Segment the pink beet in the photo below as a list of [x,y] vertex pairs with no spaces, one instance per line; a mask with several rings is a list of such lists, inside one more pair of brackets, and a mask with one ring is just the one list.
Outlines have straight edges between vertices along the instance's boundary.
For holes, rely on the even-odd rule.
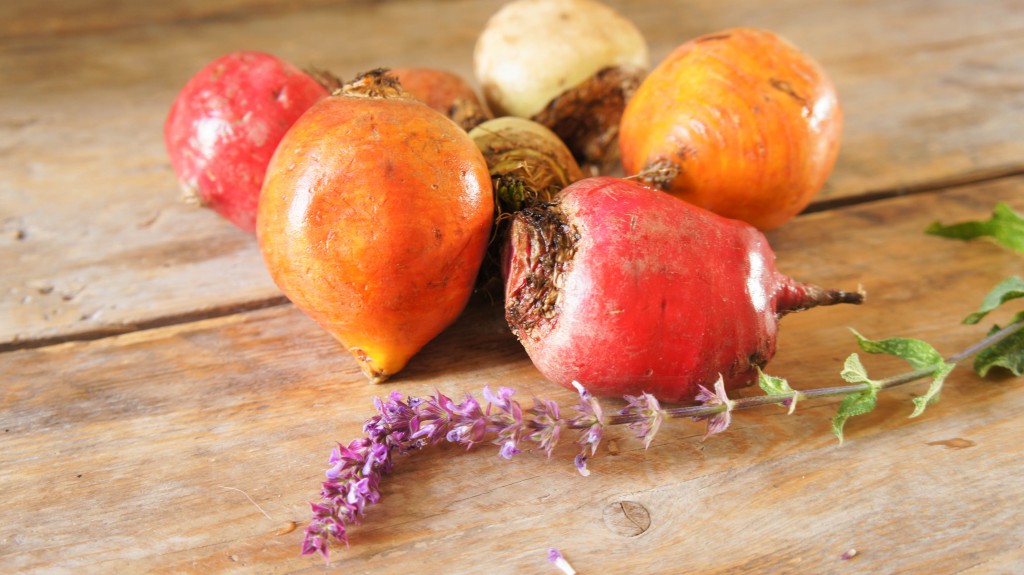
[[864,293],[827,290],[793,280],[775,269],[774,255],[762,233],[746,223],[721,217],[668,195],[626,180],[598,177],[579,181],[563,190],[550,207],[520,212],[513,220],[505,252],[507,320],[540,372],[553,381],[567,387],[577,380],[596,396],[650,393],[667,403],[694,399],[700,383],[710,388],[721,373],[727,389],[750,384],[775,353],[779,318],[785,314],[821,305],[863,302]]
[[172,166],[187,197],[211,208],[249,233],[255,233],[255,217],[260,190],[269,161],[284,133],[314,103],[328,95],[328,89],[317,79],[275,56],[259,52],[240,51],[227,54],[208,64],[189,80],[175,99],[165,123],[165,142]]

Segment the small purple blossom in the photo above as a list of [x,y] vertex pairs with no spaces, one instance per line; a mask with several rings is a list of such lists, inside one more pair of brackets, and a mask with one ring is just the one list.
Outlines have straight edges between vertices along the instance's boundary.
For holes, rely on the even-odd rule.
[[373,467],[378,464],[387,465],[389,460],[387,447],[368,438],[354,440],[347,446],[343,446],[339,443],[332,451],[329,462],[332,466],[325,472],[328,479],[334,480],[340,477],[359,476],[365,477],[373,472]]
[[700,390],[695,398],[699,402],[705,407],[724,406],[723,410],[716,413],[694,417],[695,420],[707,419],[707,428],[703,439],[726,430],[731,422],[731,414],[734,404],[728,397],[725,390],[723,377],[720,375],[714,386],[714,393],[702,385],[698,385]]
[[580,474],[586,477],[590,475],[590,472],[586,464],[587,458],[584,451],[578,454],[574,458],[574,464]]
[[548,561],[552,563],[567,575],[575,575],[576,573],[575,569],[571,566],[558,549],[554,548],[550,548],[548,554]]
[[465,444],[468,450],[484,439],[488,430],[488,418],[477,401],[467,392],[466,398],[461,404],[451,406],[452,418],[446,438],[449,442]]
[[490,407],[496,407],[498,412],[489,415],[490,427],[498,433],[494,443],[500,446],[500,455],[507,460],[522,452],[518,447],[524,429],[522,409],[519,403],[511,398],[516,390],[506,387],[500,387],[496,396],[489,387],[485,386],[482,392],[483,396],[490,404],[488,410],[490,414]]
[[368,504],[374,504],[379,502],[380,498],[379,485],[380,478],[377,474],[361,479],[353,483],[349,483],[345,499],[345,502],[351,510],[351,514],[354,519],[358,521],[365,513],[365,509]]
[[514,403],[517,403],[510,398],[516,391],[512,388],[501,386],[496,394],[491,391],[490,387],[485,385],[482,391],[483,396],[486,401],[504,411],[511,411]]
[[513,437],[500,443],[499,455],[505,459],[511,459],[518,454],[522,451],[517,447],[517,443]]
[[605,422],[603,411],[599,402],[577,381],[573,381],[572,385],[576,388],[580,396],[580,400],[575,407],[578,415],[569,422],[571,427],[582,429],[580,436],[576,442],[581,448],[580,453],[573,459],[577,470],[584,476],[589,476],[590,472],[586,464],[588,446],[592,455],[595,454],[598,446],[603,437]]
[[558,442],[563,422],[560,417],[558,404],[553,401],[534,398],[534,407],[530,410],[533,416],[530,420],[528,426],[531,431],[529,439],[538,443],[540,448],[544,450],[549,458]]
[[403,452],[410,448],[409,442],[409,422],[416,415],[410,403],[416,400],[412,397],[409,402],[403,401],[403,396],[397,392],[392,392],[386,401],[378,397],[374,398],[374,405],[379,414],[370,418],[364,423],[363,429],[370,440],[397,448]]
[[334,506],[311,503],[313,518],[305,531],[305,535],[302,546],[302,554],[319,553],[326,561],[329,556],[329,543],[331,539],[345,543],[347,548],[348,542],[345,522],[338,515],[338,508]]
[[660,403],[652,394],[644,393],[637,397],[628,395],[624,396],[629,404],[619,412],[623,415],[638,417],[643,419],[631,423],[627,426],[635,432],[638,438],[644,439],[645,449],[649,448],[662,423],[666,417],[665,411],[661,409]]
[[411,433],[410,439],[418,441],[417,447],[436,444],[446,437],[449,430],[449,426],[453,418],[453,400],[436,391],[434,396],[417,402],[413,409],[415,414],[409,421],[408,426]]

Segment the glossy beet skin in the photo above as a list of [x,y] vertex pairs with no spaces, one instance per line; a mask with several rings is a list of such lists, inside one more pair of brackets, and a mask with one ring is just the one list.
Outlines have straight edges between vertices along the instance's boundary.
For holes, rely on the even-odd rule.
[[446,117],[415,100],[399,95],[393,87],[385,87],[386,96],[364,95],[333,95],[315,105],[287,132],[269,166],[259,206],[258,239],[268,270],[285,295],[349,349],[371,382],[380,382],[399,371],[420,348],[455,320],[468,301],[489,237],[493,215],[492,185],[484,158],[465,132]]
[[648,392],[670,403],[694,398],[699,383],[710,387],[721,373],[728,389],[752,383],[758,368],[775,356],[778,319],[787,312],[840,302],[860,303],[863,294],[829,291],[796,282],[775,270],[774,256],[763,234],[741,221],[726,219],[655,190],[625,180],[602,177],[579,181],[561,192],[550,210],[519,213],[514,220],[506,248],[506,312],[510,325],[543,375],[566,388],[577,380],[594,394],[613,396]]
[[621,119],[619,142],[622,164],[627,175],[640,174],[643,181],[721,215],[743,220],[763,230],[779,227],[800,212],[823,187],[838,157],[843,118],[835,87],[820,66],[794,46],[769,31],[739,28],[699,37],[678,47],[648,75],[631,99]]
[[267,166],[281,138],[298,117],[317,101],[328,95],[328,90],[315,79],[289,63],[269,54],[240,50],[218,58],[194,75],[178,94],[167,117],[164,130],[165,142],[172,166],[187,197],[211,208],[247,232],[254,233],[258,199]]

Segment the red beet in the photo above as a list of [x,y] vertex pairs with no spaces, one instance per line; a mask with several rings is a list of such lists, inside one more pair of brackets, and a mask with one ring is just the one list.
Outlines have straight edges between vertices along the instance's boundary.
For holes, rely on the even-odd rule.
[[695,398],[699,383],[709,387],[721,374],[728,389],[752,383],[757,373],[775,354],[779,318],[787,313],[822,305],[862,302],[864,294],[829,290],[797,282],[775,270],[774,257],[765,237],[751,225],[715,215],[669,195],[626,180],[600,177],[579,181],[563,190],[548,208],[521,211],[513,221],[505,252],[507,320],[539,370],[549,379],[568,388],[576,380],[596,395],[651,393],[663,401],[676,402]]
[[187,197],[211,208],[244,230],[255,234],[255,218],[260,190],[269,161],[284,133],[312,104],[328,95],[328,90],[317,79],[275,56],[258,52],[240,51],[225,55],[208,64],[187,82],[173,103],[165,124],[165,142],[172,166]]

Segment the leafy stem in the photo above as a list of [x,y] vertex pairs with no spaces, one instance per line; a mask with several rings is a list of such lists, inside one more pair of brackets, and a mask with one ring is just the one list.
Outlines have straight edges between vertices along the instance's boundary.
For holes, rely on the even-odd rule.
[[947,363],[957,363],[974,355],[985,349],[993,346],[1021,330],[1024,326],[1024,319],[1020,319],[1015,322],[1008,325],[996,331],[982,340],[947,359]]
[[706,437],[729,427],[731,412],[776,404],[787,405],[791,412],[799,400],[823,397],[845,397],[832,426],[841,442],[843,424],[850,417],[872,411],[878,392],[930,377],[934,380],[926,394],[913,400],[917,406],[911,418],[919,414],[937,398],[943,380],[956,363],[1024,335],[1024,314],[1019,314],[1011,324],[995,330],[979,342],[945,359],[923,341],[897,338],[872,342],[854,331],[863,350],[870,353],[891,353],[904,358],[916,369],[882,379],[869,379],[856,354],[849,356],[840,375],[851,384],[847,385],[794,391],[785,380],[761,374],[759,383],[768,395],[730,399],[726,394],[721,377],[710,390],[701,385],[695,405],[664,409],[653,395],[643,393],[639,397],[625,396],[628,404],[615,415],[605,415],[601,404],[578,383],[579,400],[572,415],[563,412],[555,402],[534,398],[532,408],[524,408],[513,398],[514,390],[502,386],[496,393],[485,386],[481,403],[468,394],[460,403],[438,392],[427,398],[404,397],[397,392],[374,401],[378,413],[364,423],[364,437],[336,447],[331,456],[319,503],[312,503],[313,518],[307,528],[302,553],[318,553],[327,558],[330,542],[347,544],[347,527],[361,521],[367,506],[380,502],[380,480],[391,471],[394,456],[446,441],[471,447],[488,441],[499,446],[501,455],[508,459],[521,452],[520,444],[533,443],[550,457],[563,429],[578,430],[576,466],[582,475],[589,475],[586,462],[596,451],[607,425],[626,425],[649,446],[664,419],[688,417],[707,421]]
[[[815,398],[847,396],[871,390],[872,385],[867,383],[859,383],[850,385],[826,387],[797,391],[784,395],[762,395],[732,399],[731,408],[724,404],[714,405],[698,405],[686,406],[664,410],[664,414],[671,418],[700,417],[712,415],[723,412],[749,409],[776,404],[785,404],[793,399],[793,393],[800,400]],[[1024,329],[1024,319],[1006,326],[967,348],[945,359],[945,364],[956,364],[1001,341]],[[880,390],[887,390],[933,376],[941,367],[941,363],[884,378],[876,381],[876,387]],[[607,424],[612,425],[636,423],[643,420],[643,416],[635,414],[609,416]]]

